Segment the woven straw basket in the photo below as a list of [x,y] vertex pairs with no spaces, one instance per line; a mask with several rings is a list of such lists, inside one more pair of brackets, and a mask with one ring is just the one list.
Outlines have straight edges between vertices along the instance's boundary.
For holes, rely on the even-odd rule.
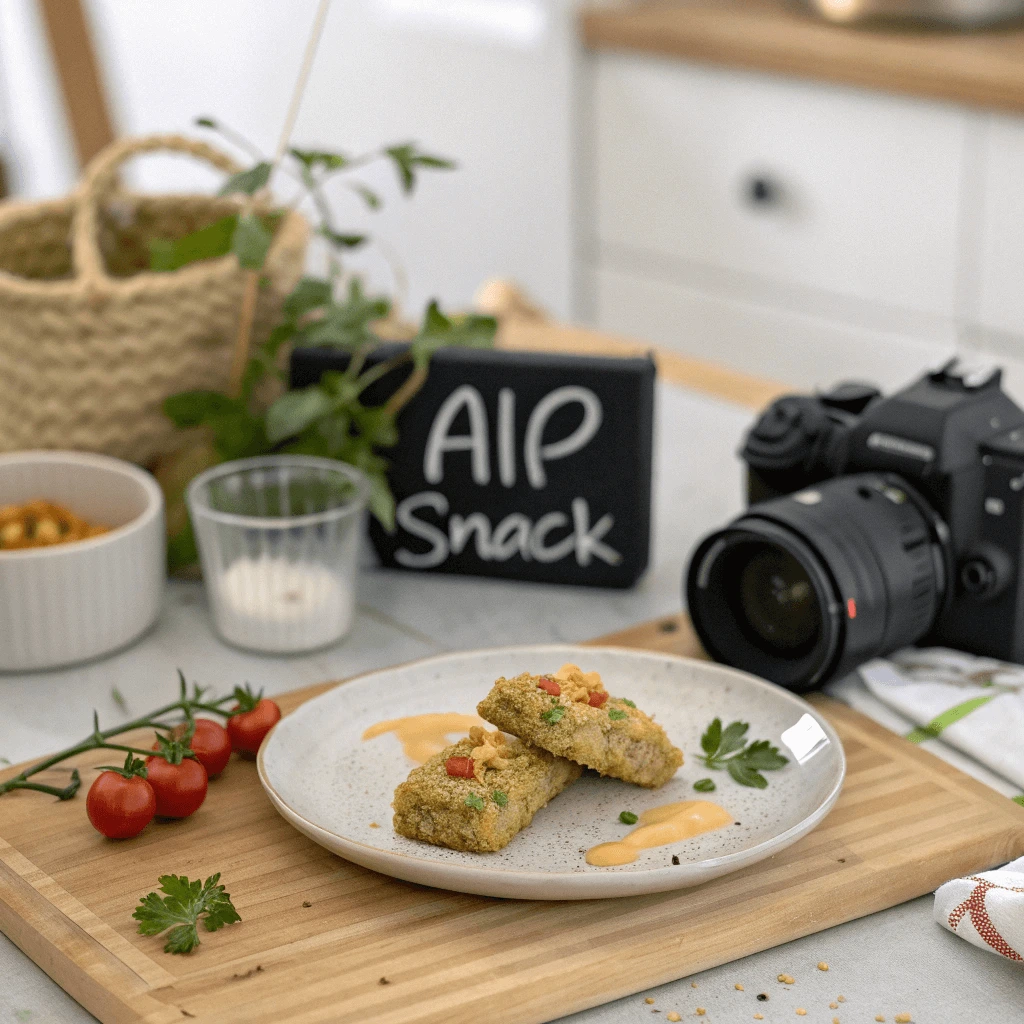
[[[136,154],[169,151],[195,156],[230,174],[240,169],[231,158],[204,143],[173,134],[118,141],[96,156],[85,171],[80,187],[70,198],[55,201],[0,205],[0,452],[31,448],[77,449],[103,453],[146,464],[174,447],[175,431],[160,409],[167,395],[192,388],[226,389],[239,318],[245,275],[232,254],[161,273],[149,271],[149,239],[181,237],[239,210],[240,199],[189,195],[142,196],[117,191],[117,169]],[[283,300],[301,276],[309,228],[304,218],[291,211],[280,222],[266,260],[252,338],[256,344],[270,331]]]

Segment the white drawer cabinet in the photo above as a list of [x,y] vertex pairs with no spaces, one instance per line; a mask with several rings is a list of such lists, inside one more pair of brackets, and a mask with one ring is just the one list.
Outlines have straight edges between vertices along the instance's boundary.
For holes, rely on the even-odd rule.
[[818,84],[631,55],[600,54],[592,63],[591,102],[596,235],[600,245],[620,246],[900,308],[947,316],[955,314],[960,193],[968,114],[955,108]]

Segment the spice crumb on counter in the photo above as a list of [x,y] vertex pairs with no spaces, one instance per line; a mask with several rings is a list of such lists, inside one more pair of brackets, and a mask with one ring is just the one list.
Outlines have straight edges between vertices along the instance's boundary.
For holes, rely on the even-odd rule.
[[780,983],[790,985],[794,984],[795,980],[793,976],[784,973],[778,975],[777,979]]
[[655,999],[651,997],[647,997],[643,1000],[646,1004],[650,1005],[654,1004],[655,1000]]
[[768,1001],[770,996],[766,993],[759,993],[756,998],[760,1001]]
[[666,1020],[674,1022],[677,1022],[681,1021],[681,1016],[677,1012],[673,1011],[666,1014]]
[[837,1017],[833,1017],[832,1020],[832,1024],[840,1024],[840,1019]]
[[834,1010],[838,1008],[838,1003],[834,1001],[829,1004],[829,1008]]
[[692,988],[696,989],[698,986],[696,982],[691,982],[691,988]]
[[912,1014],[904,1012],[895,1015],[894,1020],[897,1024],[912,1024]]
[[379,824],[375,822],[371,822],[369,825],[370,828],[380,828]]
[[706,1009],[703,1007],[697,1007],[695,1011],[697,1016],[704,1016],[706,1013]]
[[309,901],[303,901],[302,906],[304,908],[311,908],[313,904]]
[[764,1019],[764,1015],[758,1012],[753,1015],[754,1019],[758,1020],[762,1020]]
[[841,1003],[845,1002],[846,1000],[845,996],[841,995],[837,995],[837,1000],[840,1004]]
[[744,987],[743,984],[739,983],[735,983],[734,988],[738,991],[744,991]]
[[822,961],[817,964],[817,969],[820,971],[828,971],[829,967],[828,962]]
[[391,981],[385,976],[381,976],[378,982],[378,984],[383,986],[391,984]]
[[806,1016],[808,1011],[804,1008],[796,1008],[795,1013],[799,1016]]
[[883,1022],[886,1020],[885,1019],[884,1015],[878,1014],[873,1018],[877,1022]]

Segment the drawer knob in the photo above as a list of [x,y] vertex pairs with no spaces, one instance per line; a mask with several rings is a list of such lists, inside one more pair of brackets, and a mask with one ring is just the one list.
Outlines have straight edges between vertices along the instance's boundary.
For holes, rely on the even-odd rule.
[[780,186],[769,177],[762,175],[754,175],[749,178],[745,187],[745,194],[749,204],[760,207],[766,207],[775,205],[780,201],[782,192]]

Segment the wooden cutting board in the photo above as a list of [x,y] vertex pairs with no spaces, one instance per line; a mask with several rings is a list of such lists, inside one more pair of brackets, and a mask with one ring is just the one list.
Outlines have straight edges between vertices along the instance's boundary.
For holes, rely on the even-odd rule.
[[[17,792],[0,798],[0,929],[101,1021],[164,1024],[193,1019],[211,1024],[366,1024],[468,1024],[493,1018],[504,1024],[542,1022],[702,970],[922,895],[952,876],[979,871],[1024,853],[1024,809],[845,706],[817,696],[813,702],[840,732],[850,767],[836,808],[810,836],[766,862],[694,889],[637,898],[569,903],[503,901],[423,888],[378,875],[332,856],[286,825],[265,799],[252,763],[236,762],[212,788],[203,809],[185,823],[153,826],[138,840],[117,844],[102,840],[87,823],[82,799],[60,805],[37,793]],[[196,954],[179,958],[162,953],[162,940],[136,935],[131,910],[164,872],[203,877],[220,870],[244,922],[206,937]],[[685,618],[668,618],[595,641],[688,654],[700,653]],[[278,697],[285,712],[327,688],[327,684]]]

